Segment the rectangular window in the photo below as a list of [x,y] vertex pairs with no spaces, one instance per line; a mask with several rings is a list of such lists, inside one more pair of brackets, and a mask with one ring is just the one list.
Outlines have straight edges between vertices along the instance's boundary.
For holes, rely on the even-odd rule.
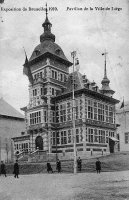
[[37,124],[41,123],[41,112],[39,112],[41,111],[30,114],[30,125]]
[[76,129],[76,143],[79,143],[79,129]]
[[44,88],[44,95],[48,94],[47,93],[47,88]]
[[98,130],[96,129],[94,129],[94,142],[98,142]]
[[93,119],[93,104],[91,103],[94,103],[90,100],[88,100],[88,117],[89,119]]
[[105,135],[105,131],[103,130],[99,130],[99,143],[105,143],[105,137],[106,139]]
[[80,128],[80,136],[79,139],[81,143],[83,140],[83,130],[84,129]]
[[63,74],[60,73],[60,80],[63,81]]
[[67,138],[66,131],[61,131],[61,144],[67,144]]
[[52,134],[52,145],[56,145],[56,133],[54,131]]
[[67,81],[67,77],[64,73],[64,82],[66,82]]
[[55,91],[53,87],[52,89],[52,95],[54,95],[54,91]]
[[109,120],[109,114],[108,105],[105,105],[105,120],[108,124]]
[[93,129],[89,128],[88,131],[88,142],[94,143],[93,142]]
[[109,143],[109,140],[108,131],[106,131],[106,143]]
[[67,121],[71,121],[72,119],[72,106],[71,102],[67,102]]
[[56,105],[56,121],[58,124],[59,120],[59,107],[60,106]]
[[47,120],[47,111],[44,111],[44,121],[46,124]]
[[37,96],[37,89],[34,89],[33,92],[33,96]]
[[88,143],[88,132],[86,127],[86,140]]
[[72,131],[70,130],[68,130],[68,143],[71,143],[72,141]]
[[57,81],[57,72],[55,70],[55,78]]
[[54,75],[54,71],[52,69],[52,78],[54,79],[55,78]]
[[125,133],[125,144],[129,144],[129,133]]
[[110,106],[109,109],[109,123],[113,123],[113,107]]
[[94,120],[97,120],[97,102],[94,102]]
[[60,144],[60,134],[58,130],[56,133],[56,135],[57,145]]
[[64,103],[65,104],[61,104],[60,107],[60,122],[65,122],[66,120],[66,104]]
[[43,95],[43,88],[41,88],[41,95]]

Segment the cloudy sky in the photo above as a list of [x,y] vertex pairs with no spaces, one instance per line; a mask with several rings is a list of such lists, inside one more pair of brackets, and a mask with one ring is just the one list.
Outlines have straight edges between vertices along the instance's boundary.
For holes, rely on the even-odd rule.
[[[36,8],[45,7],[46,2],[48,3],[48,7],[56,7],[57,9],[49,11],[48,17],[53,26],[52,27],[52,33],[56,35],[56,43],[61,46],[67,58],[71,61],[70,51],[76,50],[80,63],[80,72],[84,74],[85,73],[90,81],[95,81],[100,88],[104,72],[104,58],[101,54],[106,50],[108,52],[107,59],[107,71],[108,77],[111,81],[110,85],[112,89],[116,91],[114,97],[122,101],[124,95],[125,101],[129,101],[129,94],[128,90],[129,86],[129,14],[129,0],[65,0],[61,1],[57,0],[37,0],[39,1],[31,0],[5,0],[5,4],[1,4],[0,21],[0,97],[3,97],[4,99],[18,110],[28,104],[28,81],[27,77],[23,75],[23,65],[25,57],[23,49],[23,45],[26,50],[28,57],[30,57],[35,46],[39,44],[39,37],[43,31],[42,24],[45,19],[45,11],[29,11],[29,7]],[[107,10],[96,10],[95,7],[110,8]],[[8,9],[16,9],[21,11],[8,11]],[[28,10],[23,11],[23,6]],[[84,10],[85,6],[89,9]],[[90,7],[94,9],[90,11]],[[77,9],[82,8],[82,11]],[[66,10],[68,6],[69,10]]]

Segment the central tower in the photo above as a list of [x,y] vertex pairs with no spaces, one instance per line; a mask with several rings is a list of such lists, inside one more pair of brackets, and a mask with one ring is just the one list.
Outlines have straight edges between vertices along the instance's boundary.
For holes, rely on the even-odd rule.
[[25,110],[27,132],[30,136],[30,147],[31,151],[35,151],[36,148],[50,152],[51,152],[51,133],[53,126],[55,122],[55,105],[52,103],[51,98],[57,95],[61,92],[66,88],[66,83],[69,72],[69,68],[72,64],[66,57],[60,46],[55,43],[55,35],[51,33],[51,29],[52,25],[48,18],[48,13],[46,7],[46,18],[42,26],[44,30],[43,34],[41,34],[40,39],[40,44],[36,46],[28,62],[29,67],[33,78],[33,82],[30,82],[29,89],[29,103],[27,107],[21,110]]

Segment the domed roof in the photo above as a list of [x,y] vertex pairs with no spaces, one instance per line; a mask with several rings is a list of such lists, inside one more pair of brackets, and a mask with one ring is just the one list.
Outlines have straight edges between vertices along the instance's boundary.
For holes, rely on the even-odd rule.
[[68,60],[64,54],[64,53],[61,48],[61,47],[54,42],[50,40],[44,40],[43,42],[36,46],[29,60],[29,61],[33,60],[37,57],[42,55],[48,52],[61,58],[67,61],[68,61]]

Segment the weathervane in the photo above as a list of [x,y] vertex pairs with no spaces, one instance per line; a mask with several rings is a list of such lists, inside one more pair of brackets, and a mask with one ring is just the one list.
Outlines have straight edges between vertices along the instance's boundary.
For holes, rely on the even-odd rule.
[[108,53],[108,51],[107,53],[105,48],[105,52],[106,53],[102,53],[102,56],[105,56],[105,67],[104,76],[106,77],[107,76],[106,69],[106,56]]
[[47,4],[46,2],[46,18],[48,14]]

